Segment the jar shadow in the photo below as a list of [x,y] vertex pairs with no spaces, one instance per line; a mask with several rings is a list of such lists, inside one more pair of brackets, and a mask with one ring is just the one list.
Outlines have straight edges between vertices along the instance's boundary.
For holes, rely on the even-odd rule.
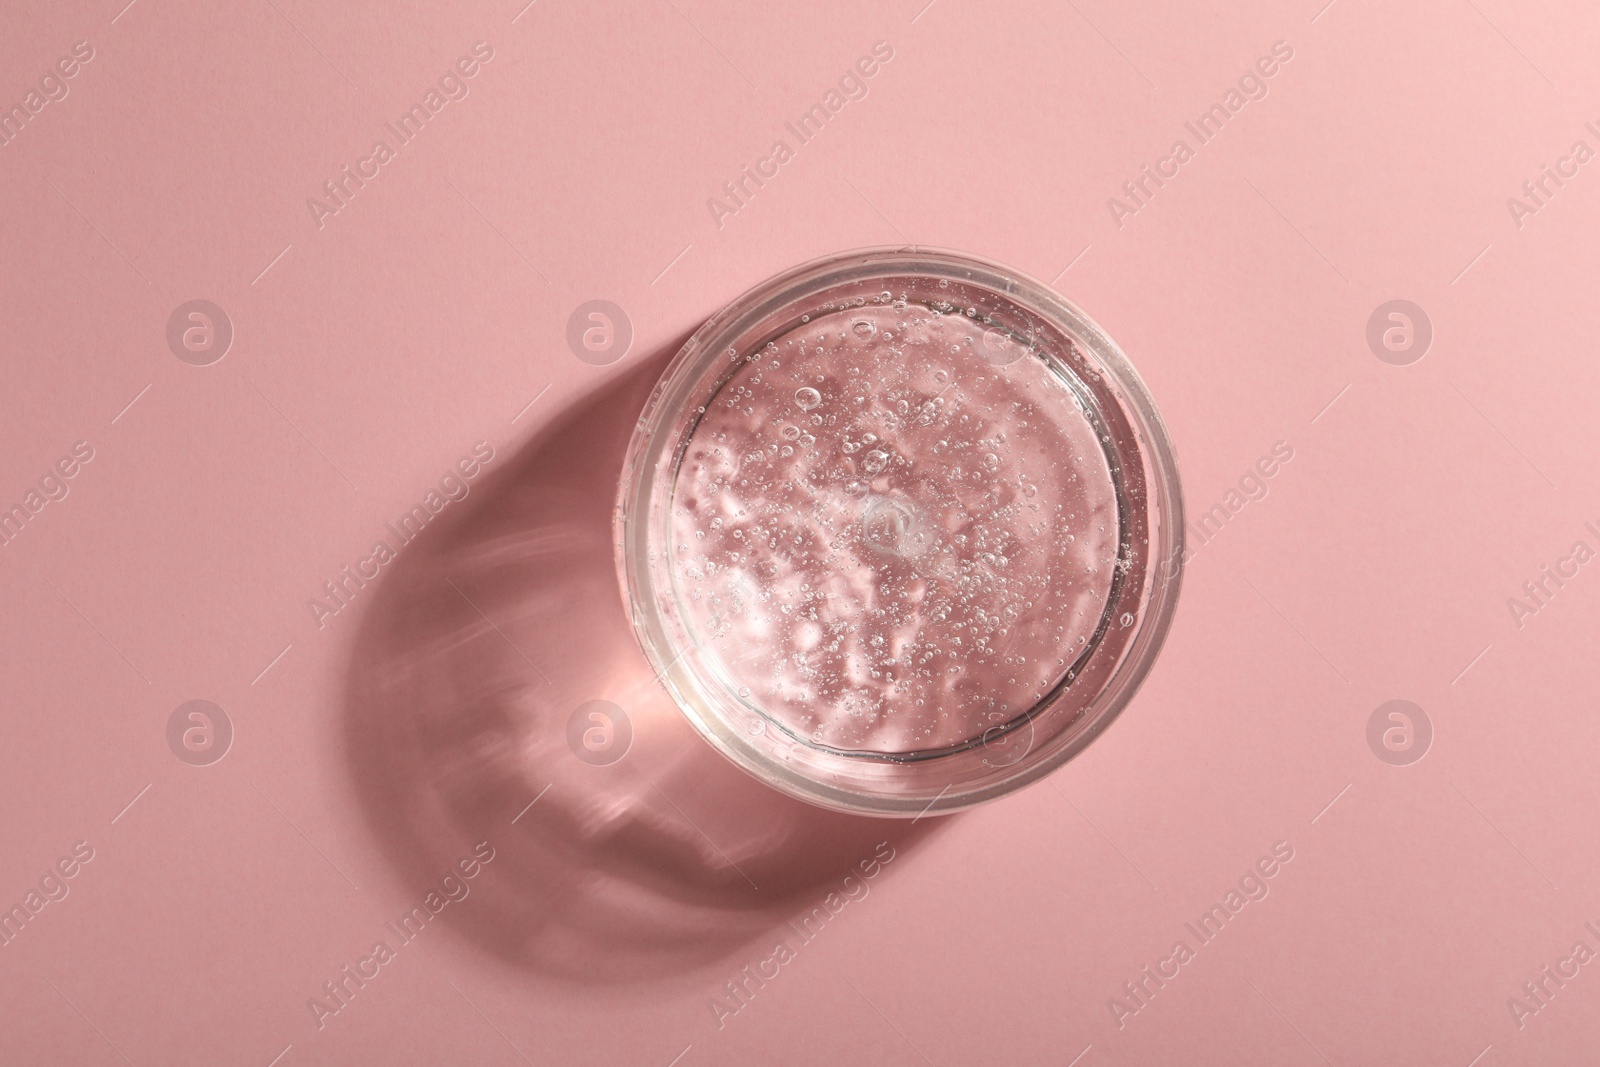
[[[349,769],[371,831],[400,879],[419,901],[437,893],[438,918],[489,953],[517,966],[570,980],[612,984],[671,976],[714,964],[790,921],[867,892],[892,859],[909,851],[947,819],[885,820],[825,811],[781,794],[738,769],[695,733],[653,673],[638,647],[618,589],[611,526],[623,456],[646,397],[678,345],[672,345],[569,408],[514,455],[488,463],[462,500],[438,515],[387,565],[358,634],[347,680],[343,727]],[[468,881],[456,867],[475,850],[494,857]]]

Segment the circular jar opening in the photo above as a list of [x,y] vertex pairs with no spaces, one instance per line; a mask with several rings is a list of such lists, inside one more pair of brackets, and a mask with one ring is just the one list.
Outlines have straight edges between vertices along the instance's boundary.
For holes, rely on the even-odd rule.
[[966,808],[1027,784],[1079,752],[1129,700],[1156,655],[1174,609],[1182,562],[1182,507],[1174,457],[1155,405],[1119,349],[1079,310],[1043,285],[992,263],[948,252],[905,249],[853,252],[799,267],[754,289],[707,322],[672,362],[640,417],[624,469],[617,516],[618,572],[642,648],[687,718],[724,755],[782,791],[829,808],[890,816]]

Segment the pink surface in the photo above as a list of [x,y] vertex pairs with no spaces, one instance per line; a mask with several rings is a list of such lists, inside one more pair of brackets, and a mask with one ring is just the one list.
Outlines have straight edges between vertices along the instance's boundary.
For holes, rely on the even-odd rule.
[[[1536,1064],[1593,1062],[1600,1035],[1600,859],[1592,653],[1600,615],[1600,492],[1591,329],[1600,211],[1600,15],[1587,5],[1472,2],[1187,5],[906,3],[765,9],[692,0],[605,9],[550,0],[423,7],[285,0],[227,5],[116,1],[12,6],[1,42],[3,236],[0,506],[22,508],[1,545],[0,906],[21,908],[0,948],[0,1063],[345,1063]],[[651,685],[616,604],[606,533],[616,457],[660,361],[717,307],[783,267],[844,248],[905,242],[971,250],[1055,283],[1115,336],[1147,381],[1174,434],[1196,538],[1173,631],[1143,691],[1110,732],[1048,782],[976,812],[914,825],[833,817],[771,795],[705,750]],[[579,757],[568,716],[597,699],[629,716],[632,746],[614,763]],[[568,341],[568,315],[597,298],[622,307],[632,331],[620,362]]]

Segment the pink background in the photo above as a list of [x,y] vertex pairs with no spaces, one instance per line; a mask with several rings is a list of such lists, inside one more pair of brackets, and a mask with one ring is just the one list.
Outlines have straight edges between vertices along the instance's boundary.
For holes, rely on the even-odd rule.
[[[1587,565],[1519,628],[1506,602],[1600,523],[1591,315],[1599,274],[1600,162],[1586,165],[1519,227],[1505,201],[1600,123],[1600,17],[1590,5],[1461,0],[1046,5],[958,0],[767,7],[688,0],[621,5],[475,0],[444,4],[103,0],[9,9],[0,38],[0,105],[18,102],[81,39],[95,55],[1,152],[0,506],[16,505],[78,440],[95,455],[1,552],[0,906],[13,907],[81,840],[95,855],[0,953],[0,1063],[322,1063],[1456,1064],[1591,1063],[1600,1034],[1600,965],[1585,966],[1519,1027],[1507,1001],[1600,926],[1593,659],[1600,577]],[[1191,517],[1213,506],[1280,440],[1295,456],[1191,560],[1172,634],[1142,693],[1112,730],[1050,781],[970,814],[916,824],[845,821],[772,798],[706,753],[650,686],[614,598],[604,526],[619,444],[661,359],[726,301],[784,267],[844,248],[912,243],[970,250],[1055,283],[1117,338],[1149,384],[1176,440]],[[306,605],[482,439],[497,455],[461,503],[320,629]],[[496,850],[462,899],[320,1026],[308,1003],[480,839]],[[454,101],[320,229],[306,205],[479,40],[494,51]],[[1255,99],[1120,228],[1107,203],[1279,41],[1294,51]],[[896,857],[731,1018],[709,1006],[745,965],[756,965],[884,839]],[[587,767],[565,747],[567,715],[588,699],[614,700],[633,718],[633,749],[610,768]],[[624,307],[635,335],[624,360],[597,368],[568,351],[567,315],[595,297]],[[191,698],[220,704],[237,734],[221,762],[190,767],[167,748],[167,718]],[[194,297],[225,308],[236,336],[222,361],[196,368],[167,349],[167,317]],[[1435,336],[1420,362],[1392,367],[1367,349],[1367,316],[1395,297],[1425,308]],[[1367,717],[1397,697],[1421,706],[1435,733],[1424,760],[1391,767],[1367,747]],[[1185,931],[1278,841],[1294,855],[1210,945]],[[809,144],[784,130],[880,40],[894,55]],[[783,138],[795,157],[720,227],[706,201]],[[1196,956],[1121,1027],[1107,1003],[1182,938]]]

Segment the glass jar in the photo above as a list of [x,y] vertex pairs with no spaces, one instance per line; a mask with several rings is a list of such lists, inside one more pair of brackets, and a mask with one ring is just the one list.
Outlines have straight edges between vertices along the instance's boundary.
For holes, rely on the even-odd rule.
[[757,286],[710,319],[673,359],[641,413],[624,465],[615,522],[618,574],[637,637],[658,678],[702,737],[736,764],[783,792],[824,807],[868,815],[915,817],[982,804],[1040,778],[1082,751],[1126,706],[1157,656],[1175,609],[1183,561],[1183,513],[1175,457],[1158,410],[1125,355],[1085,313],[1046,286],[1000,265],[954,252],[906,248],[856,251],[802,265]]

